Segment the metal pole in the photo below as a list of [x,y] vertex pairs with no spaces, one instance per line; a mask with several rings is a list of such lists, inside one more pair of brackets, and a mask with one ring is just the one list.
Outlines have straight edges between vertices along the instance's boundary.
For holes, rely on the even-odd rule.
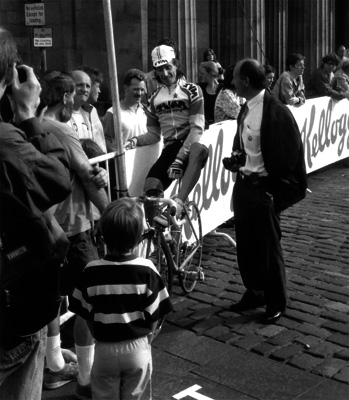
[[46,52],[46,48],[41,48],[40,51],[40,57],[41,61],[40,65],[41,71],[43,75],[46,73],[47,69],[47,63]]
[[117,187],[116,189],[118,198],[127,196],[128,192],[126,175],[125,158],[125,152],[122,140],[121,129],[121,120],[119,96],[116,61],[114,39],[111,6],[110,0],[103,0],[104,17],[105,25],[109,69],[110,84],[112,97],[113,111],[113,117],[115,136],[115,142],[117,155],[116,162],[117,169],[116,174],[117,178]]
[[[40,61],[41,59],[40,65],[41,71],[43,75],[46,73],[47,69],[47,63],[46,52],[46,48],[41,48],[40,51]],[[42,3],[46,2],[44,1],[46,0],[41,0]],[[44,6],[45,8],[45,5]],[[46,24],[46,21],[45,22]]]

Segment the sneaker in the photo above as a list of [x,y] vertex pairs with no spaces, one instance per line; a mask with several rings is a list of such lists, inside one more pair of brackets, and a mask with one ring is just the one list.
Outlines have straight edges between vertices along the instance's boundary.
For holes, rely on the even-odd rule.
[[76,386],[76,390],[74,394],[73,395],[74,398],[81,400],[88,400],[92,399],[92,391],[91,384],[85,385],[81,385],[77,379]]
[[44,388],[49,389],[56,389],[64,385],[77,379],[78,371],[78,363],[69,362],[71,363],[66,363],[62,370],[58,371],[53,371],[48,368],[45,368],[44,373],[44,378],[43,382]]

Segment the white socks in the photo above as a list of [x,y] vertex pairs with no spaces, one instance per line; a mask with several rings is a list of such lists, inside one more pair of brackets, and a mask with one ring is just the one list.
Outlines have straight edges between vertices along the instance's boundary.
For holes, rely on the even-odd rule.
[[79,346],[75,345],[75,348],[78,361],[78,379],[80,384],[84,386],[90,384],[91,380],[90,381],[92,367],[94,359],[95,346],[94,344],[90,346]]
[[57,334],[59,335],[48,337],[47,338],[47,344],[46,351],[45,356],[46,354],[46,359],[47,367],[51,370],[55,372],[59,371],[63,369],[65,365],[65,361],[63,357],[61,349],[61,345],[60,334]]

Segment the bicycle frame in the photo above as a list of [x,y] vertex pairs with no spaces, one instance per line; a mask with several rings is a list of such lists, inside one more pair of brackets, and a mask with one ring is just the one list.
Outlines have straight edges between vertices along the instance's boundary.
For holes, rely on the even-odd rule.
[[[177,219],[175,215],[176,211],[176,204],[174,200],[167,198],[155,198],[142,196],[138,199],[141,203],[152,202],[156,202],[160,204],[160,210],[167,206],[170,211],[169,223],[162,223],[161,220],[154,218],[155,226],[149,227],[143,236],[141,241],[146,241],[149,248],[149,241],[156,239],[154,250],[157,257],[155,261],[159,272],[164,278],[164,268],[171,269],[171,278],[168,274],[167,281],[170,289],[172,289],[172,275],[176,274],[185,293],[191,292],[195,285],[197,279],[203,279],[204,275],[201,268],[202,246],[202,231],[200,214],[197,206],[192,200],[183,205],[182,219]],[[163,267],[161,257],[166,253],[171,255]],[[191,240],[188,240],[184,231],[186,227],[189,231]],[[145,254],[147,258],[150,254],[150,250],[146,249]],[[193,224],[194,220],[190,217],[194,215],[197,228]],[[166,238],[165,234],[167,229],[170,237]],[[163,248],[162,253],[159,248]]]

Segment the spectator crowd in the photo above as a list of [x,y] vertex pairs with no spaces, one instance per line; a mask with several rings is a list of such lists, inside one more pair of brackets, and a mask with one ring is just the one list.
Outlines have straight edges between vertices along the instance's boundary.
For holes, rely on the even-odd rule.
[[[151,226],[158,211],[155,203],[145,211],[131,198],[120,198],[115,191],[108,198],[106,186],[115,187],[117,179],[112,168],[109,176],[104,167],[90,165],[89,158],[116,151],[113,107],[101,117],[96,107],[104,78],[97,68],[81,65],[68,72],[53,70],[38,78],[31,67],[21,64],[14,39],[7,30],[0,28],[0,96],[3,105],[7,98],[10,105],[0,120],[1,188],[0,219],[1,229],[0,398],[40,400],[42,387],[54,389],[76,380],[76,398],[140,398],[150,380],[152,370],[151,341],[157,321],[172,310],[172,305],[165,286],[152,262],[138,257],[137,246],[143,231],[143,216]],[[153,70],[147,73],[135,68],[126,71],[123,82],[124,96],[120,103],[121,132],[117,132],[126,151],[162,143],[162,148],[149,171],[144,171],[144,186],[136,189],[149,196],[160,197],[176,178],[183,182],[174,198],[179,216],[184,203],[197,182],[208,158],[204,132],[213,124],[236,119],[238,124],[232,155],[243,154],[234,172],[238,174],[233,197],[239,266],[246,292],[238,303],[232,305],[231,310],[238,312],[265,305],[264,323],[272,323],[283,315],[287,306],[286,279],[281,243],[280,212],[305,196],[306,184],[303,151],[298,128],[286,105],[300,107],[305,104],[307,96],[329,96],[334,100],[349,99],[349,61],[341,44],[334,53],[324,55],[307,88],[303,80],[306,58],[300,54],[289,54],[284,71],[277,78],[275,68],[251,59],[238,60],[224,69],[212,49],[207,49],[199,66],[199,83],[188,82],[182,71],[176,46],[171,38],[161,38],[151,53]],[[60,327],[61,303],[66,296],[69,300],[69,309],[76,314],[74,330],[75,352],[61,348]],[[284,198],[279,181],[280,171],[293,176],[299,189],[296,197]],[[43,304],[38,321],[27,321],[24,310]],[[21,216],[18,236],[14,235],[12,215]],[[36,230],[43,238],[39,250],[33,240]],[[96,231],[103,236],[105,246],[96,244]],[[45,281],[37,275],[44,265],[47,269]],[[43,288],[42,295],[35,292],[38,281]],[[29,326],[28,331],[18,326],[18,320]],[[274,157],[275,150],[280,151],[281,158]],[[33,289],[23,289],[30,281]]]

